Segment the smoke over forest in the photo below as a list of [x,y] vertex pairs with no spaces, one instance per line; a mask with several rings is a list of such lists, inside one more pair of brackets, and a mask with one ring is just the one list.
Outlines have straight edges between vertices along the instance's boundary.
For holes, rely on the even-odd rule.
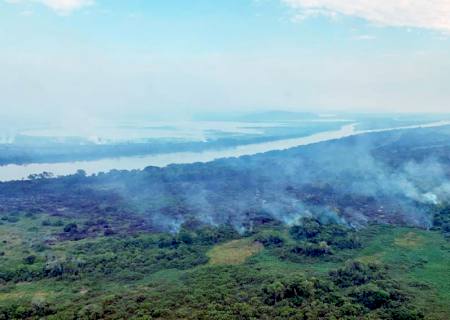
[[446,139],[449,133],[448,127],[369,134],[282,151],[276,151],[249,157],[233,158],[189,165],[172,165],[165,168],[149,167],[142,171],[119,171],[87,177],[81,172],[76,175],[54,179],[36,179],[17,189],[12,188],[15,183],[4,183],[0,187],[9,191],[0,193],[10,195],[3,203],[4,210],[18,204],[39,207],[42,203],[57,202],[60,208],[56,210],[54,206],[48,209],[58,215],[86,214],[86,207],[92,216],[118,215],[129,221],[130,215],[136,220],[128,227],[177,232],[183,225],[230,225],[240,232],[250,230],[256,225],[276,221],[290,225],[298,224],[301,217],[315,217],[323,222],[336,222],[359,228],[371,222],[389,223],[427,228],[431,225],[431,207],[448,201],[450,192],[450,161]]

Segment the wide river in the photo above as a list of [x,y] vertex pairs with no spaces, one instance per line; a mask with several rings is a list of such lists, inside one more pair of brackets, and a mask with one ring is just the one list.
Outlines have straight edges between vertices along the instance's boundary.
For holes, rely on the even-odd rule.
[[13,164],[4,166],[0,166],[0,181],[9,181],[26,179],[31,174],[35,174],[45,172],[50,172],[57,176],[73,174],[80,169],[84,170],[88,174],[95,174],[101,172],[107,172],[114,169],[121,170],[125,170],[142,169],[148,166],[164,167],[170,164],[186,164],[198,162],[207,162],[222,158],[238,157],[246,155],[252,155],[269,151],[280,150],[348,137],[365,133],[390,131],[395,130],[434,127],[450,125],[450,121],[441,121],[421,125],[373,130],[355,130],[356,124],[344,125],[339,130],[323,132],[304,137],[254,144],[244,145],[226,149],[201,152],[185,152],[139,156],[111,158],[89,161],[81,161],[58,163],[37,163],[25,165],[17,165]]

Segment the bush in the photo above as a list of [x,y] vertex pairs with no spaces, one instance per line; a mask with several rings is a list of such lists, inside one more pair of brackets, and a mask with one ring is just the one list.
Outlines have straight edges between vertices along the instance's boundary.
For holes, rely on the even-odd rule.
[[190,232],[183,230],[179,233],[178,237],[179,241],[180,241],[185,244],[189,244],[187,245],[193,244],[194,240],[194,237]]
[[318,257],[326,255],[332,254],[331,248],[325,243],[327,242],[322,242],[318,244],[312,243],[304,243],[300,245],[295,246],[289,251],[292,253],[298,255],[302,255],[312,257]]
[[10,223],[16,223],[21,219],[17,216],[6,216],[8,217],[3,217],[2,220],[4,220]]
[[354,261],[346,264],[346,266],[337,270],[329,272],[329,274],[334,283],[340,287],[347,287],[363,285],[372,281],[385,279],[386,276],[385,271],[382,267],[376,264],[364,264],[358,261]]
[[77,224],[74,223],[71,223],[67,224],[64,228],[64,232],[69,233],[77,232],[78,228]]
[[113,230],[109,228],[108,228],[104,230],[104,236],[111,236],[115,234],[114,230]]
[[293,238],[300,241],[306,241],[316,243],[326,242],[329,245],[336,249],[353,249],[361,247],[361,243],[354,233],[354,231],[344,225],[332,224],[322,224],[317,220],[310,218],[303,218],[300,225],[291,227],[290,229],[290,233]]
[[386,318],[390,319],[401,320],[420,320],[425,319],[425,317],[423,313],[412,308],[409,308],[405,306],[401,306],[390,310]]
[[439,230],[449,239],[450,239],[450,205],[448,204],[447,204],[438,209],[437,210],[434,215],[433,220],[433,228]]
[[28,256],[23,259],[24,263],[30,265],[34,264],[37,258],[35,255],[30,255]]
[[266,232],[261,234],[260,234],[254,239],[257,241],[261,243],[266,247],[280,247],[284,245],[285,241],[285,240],[282,236],[277,233],[273,232]]
[[390,301],[390,295],[387,291],[380,288],[376,285],[372,283],[358,287],[352,291],[351,296],[353,296],[358,302],[371,310],[379,308],[386,304]]
[[300,225],[297,225],[290,228],[290,232],[293,238],[297,240],[305,240],[312,239],[317,236],[320,232],[321,225],[320,224],[317,220],[310,218],[304,218],[300,220]]

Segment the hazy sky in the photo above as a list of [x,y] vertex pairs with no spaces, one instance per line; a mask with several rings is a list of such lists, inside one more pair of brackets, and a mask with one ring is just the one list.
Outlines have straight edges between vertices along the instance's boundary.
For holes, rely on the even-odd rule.
[[450,0],[440,0],[148,0],[0,0],[0,115],[9,118],[24,116],[82,119],[87,116],[104,117],[111,114],[128,115],[187,114],[193,111],[220,111],[277,109],[323,111],[341,110],[362,111],[450,111]]

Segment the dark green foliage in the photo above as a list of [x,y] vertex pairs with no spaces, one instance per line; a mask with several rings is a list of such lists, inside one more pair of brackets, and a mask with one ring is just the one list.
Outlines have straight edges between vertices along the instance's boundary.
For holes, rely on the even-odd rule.
[[[184,231],[177,235],[163,234],[159,236],[153,235],[145,235],[134,237],[121,238],[112,235],[107,239],[89,242],[74,246],[72,250],[66,252],[66,257],[62,259],[54,257],[47,257],[44,265],[40,268],[22,268],[14,270],[0,270],[0,281],[15,282],[37,280],[49,278],[78,280],[84,278],[97,279],[106,278],[118,281],[134,281],[161,270],[172,269],[185,270],[209,262],[205,252],[210,248],[203,243],[218,242],[234,239],[237,233],[230,233],[228,228],[207,228],[192,232]],[[22,261],[27,265],[33,265],[37,260],[36,255],[29,255]],[[72,233],[75,229],[74,224],[68,224],[67,229]]]
[[5,216],[1,217],[1,220],[11,223],[17,223],[20,219],[20,217],[16,215],[7,215],[9,216]]
[[372,310],[379,308],[387,304],[390,300],[390,293],[380,288],[374,284],[366,284],[368,285],[363,285],[354,289],[351,295],[355,298],[357,302]]
[[285,244],[285,240],[281,234],[274,232],[264,232],[256,236],[255,240],[261,243],[266,247],[281,247]]
[[34,303],[23,305],[25,304],[17,304],[11,305],[5,308],[0,308],[0,320],[8,320],[12,319],[16,320],[25,319],[38,319],[54,314],[55,310],[47,303],[43,302],[34,302]]
[[194,236],[191,232],[183,230],[179,233],[178,238],[180,242],[188,245],[193,244],[194,240]]
[[450,238],[450,204],[446,204],[436,209],[436,211],[433,217],[433,228],[440,230],[449,240]]
[[352,249],[359,248],[361,244],[354,231],[349,228],[342,225],[331,223],[333,224],[323,224],[316,219],[310,218],[303,218],[298,225],[291,227],[290,233],[294,239],[308,242],[317,243],[325,242],[332,247],[339,249]]
[[389,309],[386,313],[383,318],[385,319],[406,320],[421,320],[426,318],[422,312],[412,308],[409,308],[405,306],[397,306],[399,307]]
[[326,242],[314,243],[303,242],[296,245],[291,248],[287,248],[289,249],[289,253],[296,255],[302,255],[312,257],[318,257],[326,255],[332,254],[331,248],[328,246]]
[[55,220],[47,219],[43,221],[42,220],[42,225],[45,226],[51,226],[60,227],[64,225],[64,224],[62,220]]
[[320,233],[321,229],[321,225],[320,224],[316,219],[308,218],[303,218],[300,223],[300,225],[293,226],[290,231],[290,232],[294,239],[299,240],[312,240],[316,238]]
[[340,287],[346,287],[357,286],[361,285],[366,284],[372,281],[385,279],[386,275],[386,271],[384,267],[376,264],[364,264],[357,261],[353,261],[346,264],[343,268],[330,272],[330,276],[334,283]]
[[[389,278],[386,267],[372,263],[366,264],[355,261],[347,263],[343,268],[329,272],[329,277],[343,291],[349,293],[349,297],[353,298],[357,303],[371,310],[384,308],[382,312],[390,314],[392,310],[397,310],[399,306],[407,304],[409,300],[409,296],[396,281]],[[419,315],[419,313],[410,313],[415,314]],[[410,307],[408,310],[412,310]]]
[[[120,279],[129,277],[130,274],[133,274],[132,278],[139,278],[157,271],[170,268],[185,269],[191,268],[197,265],[206,263],[208,259],[205,254],[207,247],[192,244],[188,245],[179,241],[175,237],[167,236],[163,236],[158,239],[151,237],[141,237],[131,240],[112,239],[98,243],[93,247],[89,244],[77,246],[75,253],[83,263],[75,266],[75,270],[79,273],[94,277],[101,277],[106,276]],[[67,268],[67,262],[61,266],[65,271]],[[128,275],[124,274],[124,270],[127,270]]]
[[226,226],[214,227],[204,227],[196,231],[196,243],[204,245],[210,245],[219,243],[227,240],[236,239],[240,238],[240,236],[236,230],[232,226],[224,225]]
[[[327,274],[310,274],[299,270],[306,265],[301,259],[297,269],[287,272],[273,268],[270,264],[260,265],[251,260],[241,265],[208,265],[207,253],[215,244],[239,238],[238,234],[229,227],[214,228],[209,227],[193,230],[182,229],[178,234],[144,234],[126,237],[118,235],[71,244],[64,257],[38,255],[33,264],[26,264],[13,270],[0,270],[0,281],[8,286],[21,282],[48,281],[54,284],[65,283],[67,287],[80,286],[95,290],[96,284],[114,284],[114,288],[107,294],[102,290],[78,296],[74,301],[63,300],[65,304],[40,302],[16,304],[0,307],[0,319],[127,319],[267,319],[393,319],[416,320],[423,319],[423,315],[414,308],[410,296],[401,285],[392,279],[387,268],[383,265],[349,262],[344,266]],[[248,240],[261,242],[273,259],[287,259],[295,261],[292,256],[305,257],[319,263],[331,254],[331,246],[325,241],[316,242],[319,236],[326,234],[326,230],[344,230],[331,225],[320,225],[319,232],[307,241],[291,239],[285,227],[262,229]],[[179,276],[175,281],[148,279],[158,272],[166,273],[173,268]],[[334,248],[336,254],[342,249]],[[291,256],[283,256],[287,251]]]
[[270,284],[263,287],[263,298],[265,302],[270,305],[274,305],[284,300],[289,300],[291,304],[296,306],[300,306],[315,294],[314,290],[318,287],[313,281],[309,281],[303,278],[299,277],[297,278],[287,279],[280,281],[276,281]]
[[[313,218],[304,218],[300,220],[299,224],[294,226],[289,229],[289,233],[292,238],[291,241],[287,241],[284,237],[277,232],[262,232],[256,236],[256,240],[260,242],[267,248],[271,250],[278,256],[283,259],[287,259],[296,262],[302,262],[302,257],[317,258],[333,255],[343,250],[350,249],[357,249],[362,245],[356,235],[355,231],[345,226],[332,223],[330,224],[324,224]],[[292,240],[296,240],[294,244]]]
[[201,267],[187,273],[174,285],[168,285],[150,290],[144,289],[129,293],[118,293],[107,298],[98,304],[90,304],[82,308],[67,311],[66,318],[71,319],[87,318],[130,319],[147,319],[152,318],[167,319],[307,319],[397,319],[414,320],[423,319],[407,299],[398,300],[393,293],[395,290],[371,283],[360,286],[353,286],[343,291],[326,278],[308,277],[301,274],[283,274],[270,272],[248,265],[240,266],[229,266]]
[[66,225],[63,230],[65,231],[63,232],[70,233],[77,232],[78,230],[78,228],[77,224],[73,223],[70,223]]
[[35,263],[37,257],[34,255],[30,255],[24,258],[24,263],[30,265],[31,265]]
[[104,230],[104,236],[111,236],[115,234],[115,233],[112,229],[108,228]]

